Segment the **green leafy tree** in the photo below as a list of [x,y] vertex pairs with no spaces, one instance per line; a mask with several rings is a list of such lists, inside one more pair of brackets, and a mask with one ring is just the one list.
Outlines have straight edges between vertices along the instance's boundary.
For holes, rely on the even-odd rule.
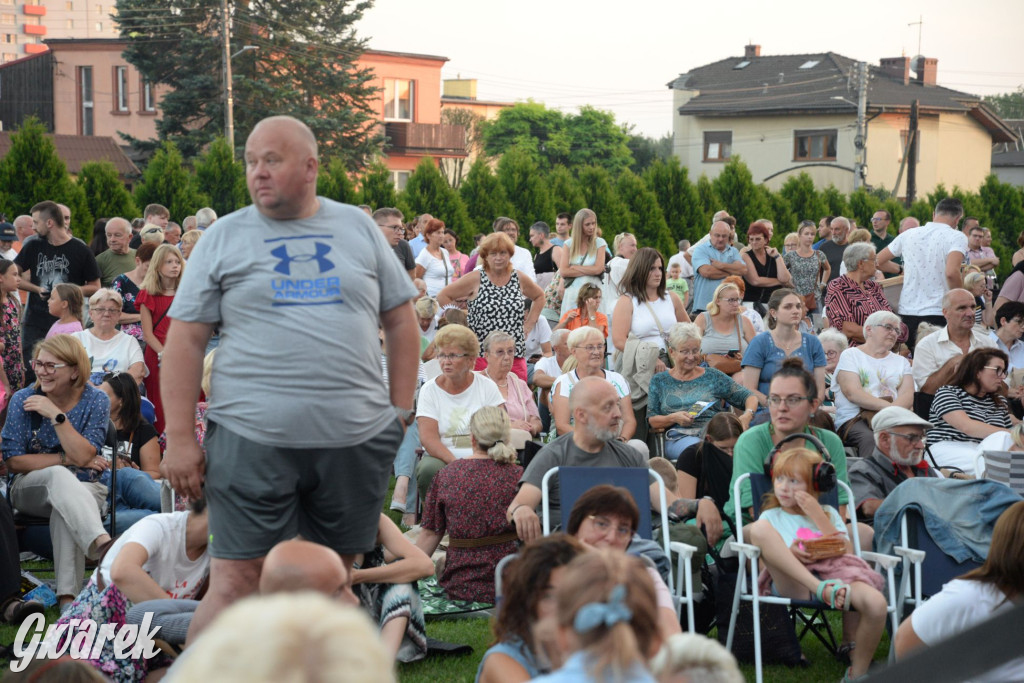
[[[140,214],[131,195],[120,178],[114,165],[109,162],[90,162],[83,165],[78,176],[78,184],[83,191],[90,214],[95,218],[105,218],[120,217],[130,220]],[[73,227],[77,227],[78,220],[73,216]]]
[[847,211],[847,203],[846,198],[834,185],[830,184],[822,191],[821,195],[826,207],[826,212],[818,216],[809,218],[817,222],[826,215],[834,215],[832,216],[844,215]]
[[349,175],[348,169],[343,159],[335,157],[320,165],[317,181],[317,194],[343,203],[354,204],[361,204],[361,197]]
[[[552,213],[551,199],[539,168],[529,154],[518,148],[511,148],[504,153],[498,165],[497,177],[513,209],[511,217],[518,221],[521,227],[527,227],[538,221],[550,221]],[[519,236],[521,242],[526,238],[524,229]]]
[[829,211],[824,197],[816,191],[813,181],[805,171],[795,176],[791,176],[780,189],[779,194],[787,200],[790,209],[797,223],[778,227],[777,232],[783,227],[787,232],[795,229],[800,220],[812,220],[816,222]]
[[568,115],[565,119],[565,129],[570,141],[569,166],[592,165],[603,167],[614,176],[630,166],[633,160],[632,154],[627,143],[629,137],[615,122],[614,114],[585,105],[577,115]]
[[[357,168],[380,149],[383,140],[373,122],[377,120],[376,80],[372,71],[357,64],[366,42],[355,34],[355,26],[371,3],[365,0],[296,0],[285,3],[259,2],[237,3],[232,7],[230,29],[232,46],[254,45],[258,48],[233,60],[235,145],[241,147],[255,123],[272,114],[292,115],[310,125],[324,155],[344,158],[351,168]],[[219,0],[194,0],[186,4],[175,0],[117,0],[114,19],[127,43],[123,55],[150,83],[170,86],[158,105],[162,115],[157,120],[158,139],[175,141],[187,159],[193,157],[224,129],[221,13]],[[156,141],[139,141],[153,148]]]
[[1020,119],[1024,118],[1024,85],[1022,85],[1012,92],[986,96],[983,99],[984,102],[995,109],[998,114],[1003,118],[1012,119]]
[[516,211],[507,198],[504,187],[485,160],[479,157],[471,166],[458,191],[465,205],[470,221],[477,232],[488,232],[495,218],[499,216],[509,216]]
[[963,190],[960,186],[955,186],[949,191],[943,183],[939,183],[927,197],[933,211],[938,202],[947,197],[951,197],[960,201],[964,209],[964,215],[978,218],[984,226],[987,220],[986,206],[978,194]]
[[737,234],[745,236],[747,227],[758,218],[766,217],[770,210],[763,194],[757,190],[748,167],[742,161],[739,156],[733,156],[712,184],[723,208],[737,219]]
[[541,103],[528,101],[501,110],[496,118],[481,124],[481,139],[485,153],[491,156],[499,156],[513,148],[528,151],[534,162],[546,169],[555,164],[567,164],[569,160],[570,141],[565,129],[564,115],[558,110],[548,109]]
[[63,161],[59,157],[51,138],[46,135],[45,127],[35,117],[29,117],[11,136],[10,149],[0,162],[0,207],[10,218],[29,212],[32,206],[43,200],[50,200],[67,205],[72,213],[72,230],[75,235],[87,241],[92,239],[93,217],[89,209],[84,190],[72,180]]
[[246,184],[244,164],[234,160],[227,140],[222,137],[217,137],[195,164],[195,174],[196,186],[202,189],[209,198],[209,206],[215,210],[220,217],[250,204],[250,198]]
[[787,234],[795,231],[799,221],[797,214],[793,211],[790,203],[786,196],[781,193],[772,193],[762,186],[758,186],[758,190],[762,193],[763,201],[769,205],[768,214],[760,217],[772,220],[774,230],[771,245],[781,249]]
[[882,201],[876,196],[867,191],[862,187],[850,195],[849,202],[849,212],[847,217],[855,221],[859,227],[865,227],[870,229],[870,218],[877,211],[882,208]]
[[702,174],[695,185],[703,212],[706,217],[704,225],[699,227],[697,234],[698,239],[710,231],[710,219],[716,212],[723,208],[722,201],[718,196],[712,183],[705,174]]
[[656,161],[666,162],[673,158],[672,149],[672,134],[667,134],[658,139],[632,133],[632,126],[628,126],[627,131],[628,136],[627,144],[633,157],[633,161],[629,168],[635,173],[643,175]]
[[1007,183],[1002,182],[994,175],[989,175],[980,188],[979,195],[981,201],[984,205],[989,227],[993,234],[993,247],[1000,258],[998,273],[1001,277],[1007,277],[1013,265],[1010,258],[1016,249],[1018,236],[1024,231],[1024,194],[1017,188]]
[[[593,210],[597,216],[598,223],[606,240],[610,245],[615,235],[625,231],[632,231],[631,217],[628,208],[616,192],[610,175],[606,169],[596,166],[587,166],[579,170],[579,180],[583,194],[586,208]],[[646,246],[642,242],[639,246]]]
[[[372,207],[374,210],[387,207],[398,208],[398,200],[391,172],[383,161],[377,160],[369,165],[361,177],[361,191],[363,202]],[[411,217],[406,216],[407,220]]]
[[585,202],[582,190],[578,181],[565,166],[557,165],[547,174],[547,183],[552,203],[552,214],[545,220],[553,229],[555,219],[558,213],[567,212],[573,215],[580,209],[584,207]]
[[406,203],[410,211],[415,214],[428,213],[443,221],[446,226],[457,233],[459,241],[463,244],[471,243],[473,230],[464,205],[457,191],[450,187],[441,174],[432,158],[422,159],[410,176],[403,194]]
[[[631,231],[636,237],[639,245],[657,248],[666,258],[677,252],[675,242],[666,222],[655,193],[644,183],[642,179],[631,171],[626,170],[619,177],[616,183],[616,191],[629,213],[629,223],[632,227]],[[611,245],[612,239],[605,237]]]
[[933,206],[925,199],[917,199],[911,206],[906,215],[914,216],[918,219],[921,225],[923,225],[931,220],[933,215]]
[[696,187],[689,181],[687,168],[682,166],[676,156],[666,160],[658,159],[645,171],[643,178],[646,184],[654,193],[661,208],[668,228],[674,240],[688,239],[693,243],[704,234],[708,217],[702,205],[700,196]]
[[209,205],[209,197],[198,190],[194,176],[185,168],[181,154],[173,142],[164,142],[151,159],[135,192],[135,201],[138,206],[143,207],[152,203],[158,203],[168,208],[172,220],[180,221],[200,208]]

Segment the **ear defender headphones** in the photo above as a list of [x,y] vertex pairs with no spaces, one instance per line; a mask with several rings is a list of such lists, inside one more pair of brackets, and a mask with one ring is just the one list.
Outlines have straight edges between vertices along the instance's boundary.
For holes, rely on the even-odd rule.
[[773,469],[775,457],[786,443],[801,439],[811,444],[819,453],[824,461],[814,466],[811,479],[814,490],[819,493],[828,493],[836,487],[837,477],[835,468],[831,461],[830,454],[822,441],[812,434],[797,433],[784,437],[766,456],[764,462],[764,474],[773,480]]

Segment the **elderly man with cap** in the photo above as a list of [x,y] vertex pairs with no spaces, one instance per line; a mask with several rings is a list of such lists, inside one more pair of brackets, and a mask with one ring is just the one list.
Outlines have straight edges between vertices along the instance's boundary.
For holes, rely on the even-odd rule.
[[871,421],[876,446],[871,457],[851,459],[848,475],[857,504],[858,520],[871,525],[875,513],[887,495],[906,479],[917,477],[934,477],[938,476],[923,458],[925,451],[925,432],[934,426],[906,408],[894,406],[879,411]]

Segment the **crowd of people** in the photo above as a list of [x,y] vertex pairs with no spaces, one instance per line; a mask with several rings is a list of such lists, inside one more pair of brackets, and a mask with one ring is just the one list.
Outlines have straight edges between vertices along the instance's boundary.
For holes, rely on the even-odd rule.
[[[838,576],[815,570],[798,540],[797,529],[872,544],[874,516],[903,481],[972,475],[980,442],[998,432],[1023,457],[1024,298],[1019,265],[1001,289],[989,232],[964,216],[959,200],[942,199],[926,226],[906,220],[893,232],[887,211],[876,212],[867,231],[841,215],[801,221],[783,240],[766,218],[741,227],[726,209],[716,213],[701,239],[668,256],[625,231],[606,242],[596,213],[584,207],[529,226],[529,251],[516,219],[500,216],[467,254],[441,215],[406,216],[397,208],[344,205],[316,196],[317,144],[309,128],[286,116],[259,122],[245,144],[245,166],[252,205],[222,218],[206,207],[174,224],[166,207],[150,204],[142,216],[98,220],[90,246],[72,236],[68,208],[44,199],[0,232],[17,236],[14,259],[0,260],[3,456],[12,515],[0,515],[9,575],[17,569],[17,524],[48,524],[53,558],[62,625],[86,619],[121,625],[152,615],[168,653],[146,660],[118,660],[111,647],[90,653],[87,665],[113,680],[266,680],[287,663],[329,681],[330,666],[365,672],[365,680],[394,680],[393,663],[420,660],[429,653],[419,581],[433,576],[445,599],[494,605],[494,642],[481,659],[477,681],[675,681],[694,671],[721,681],[742,680],[732,655],[704,636],[685,635],[668,587],[669,557],[639,540],[642,501],[616,486],[598,486],[562,511],[558,477],[548,483],[555,534],[542,534],[542,480],[555,466],[649,468],[665,472],[669,518],[701,551],[722,546],[737,524],[763,552],[766,591],[856,612],[842,628],[847,681],[868,675],[886,620],[881,576],[865,564]],[[952,594],[908,619],[896,638],[900,656],[956,631],[936,620],[967,626],[1020,600],[1020,523],[1020,502],[996,523],[990,563],[951,586]],[[14,623],[41,609],[0,575],[0,618]],[[774,489],[757,514],[749,487],[734,502],[732,485],[742,474],[769,471]],[[817,501],[822,465],[855,491],[832,507]],[[408,537],[382,510],[394,476],[390,505],[414,531]],[[274,648],[256,637],[267,625],[281,629]],[[499,591],[495,567],[512,555]],[[324,624],[297,624],[288,611]]]

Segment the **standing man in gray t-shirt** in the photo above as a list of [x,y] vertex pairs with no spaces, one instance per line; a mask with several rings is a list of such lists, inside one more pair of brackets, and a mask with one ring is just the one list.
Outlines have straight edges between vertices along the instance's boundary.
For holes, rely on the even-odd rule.
[[[372,220],[357,208],[316,196],[317,142],[308,127],[291,117],[272,117],[259,122],[247,140],[245,154],[247,185],[254,204],[217,221],[197,244],[169,315],[173,320],[163,356],[163,392],[169,447],[162,468],[175,490],[191,498],[205,494],[210,508],[211,585],[190,626],[190,641],[226,606],[256,591],[264,556],[277,542],[299,535],[337,550],[351,570],[354,555],[374,547],[379,516],[393,459],[402,436],[401,422],[411,416],[419,350],[419,329],[411,303],[416,291]],[[220,328],[221,340],[213,367],[204,454],[194,436],[194,419],[205,346],[214,328]],[[380,374],[379,326],[384,331],[389,358],[389,391]]]

